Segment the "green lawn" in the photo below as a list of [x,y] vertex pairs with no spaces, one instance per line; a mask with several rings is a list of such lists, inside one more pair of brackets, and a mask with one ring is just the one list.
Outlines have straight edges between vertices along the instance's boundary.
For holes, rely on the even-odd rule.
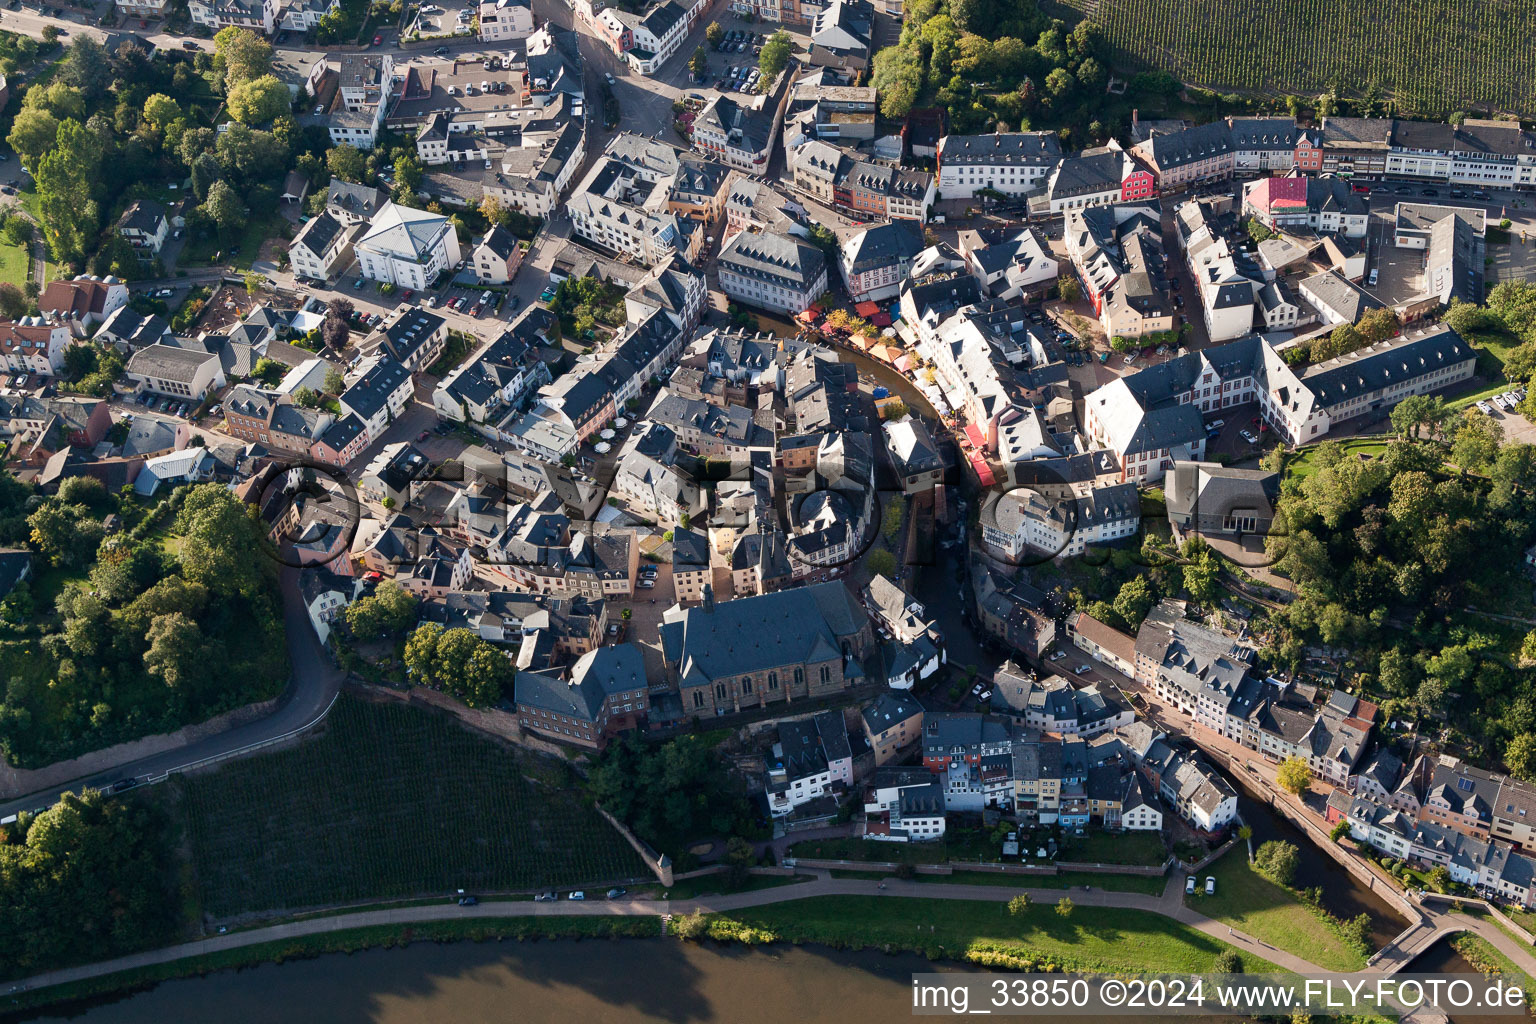
[[1512,333],[1504,330],[1470,332],[1467,339],[1479,352],[1477,371],[1489,379],[1503,376],[1503,365],[1510,351],[1521,344],[1521,340]]
[[[972,871],[956,871],[951,875],[916,874],[912,880],[921,883],[988,885],[1012,889],[1073,889],[1087,886],[1100,890],[1161,895],[1166,885],[1166,876],[1150,877],[1080,872],[1063,872],[1056,875],[1017,875]],[[891,877],[890,871],[834,869],[830,872],[832,877],[872,880],[881,880]]]
[[[179,267],[212,266],[215,252],[223,252],[223,257],[219,262],[219,266],[233,266],[239,269],[249,269],[258,254],[261,244],[269,238],[279,236],[284,223],[282,216],[274,213],[269,217],[251,219],[229,245],[225,245],[217,235],[189,239],[177,261]],[[231,247],[238,247],[241,251],[238,256],[231,256]]]
[[[1076,906],[1069,918],[1060,916],[1053,905],[1033,905],[1020,917],[1009,914],[1005,902],[957,901],[881,896],[831,896],[805,899],[713,916],[728,929],[731,923],[764,930],[777,940],[913,950],[932,956],[1021,969],[1033,963],[1068,970],[1204,972],[1213,968],[1217,955],[1229,948],[1225,943],[1155,913],[1113,908]],[[1245,971],[1278,971],[1277,967],[1243,954]]]
[[186,828],[202,904],[212,916],[297,909],[353,901],[450,893],[460,887],[491,893],[579,885],[595,888],[609,881],[639,879],[648,872],[628,844],[573,792],[577,784],[565,766],[512,750],[470,732],[446,716],[390,703],[377,705],[345,697],[333,708],[323,735],[291,749],[234,763],[207,775],[179,778],[167,802]]
[[[1249,866],[1245,849],[1237,847],[1201,873],[1202,892],[1184,899],[1191,909],[1236,928],[1331,971],[1356,971],[1364,968],[1364,959],[1340,938],[1331,924],[1285,889],[1271,882]],[[1203,877],[1209,873],[1217,878],[1217,890],[1214,896],[1203,896]]]
[[10,283],[23,288],[30,278],[31,258],[25,247],[6,244],[0,244],[0,282]]
[[[1294,455],[1286,464],[1286,474],[1303,479],[1315,469],[1315,454],[1317,449],[1313,447]],[[1355,455],[1379,456],[1385,452],[1389,444],[1387,440],[1376,440],[1362,439],[1352,441],[1340,442],[1347,453]]]
[[1120,834],[1090,831],[1084,836],[1067,835],[1062,838],[1059,859],[1064,861],[1130,865],[1160,865],[1166,861],[1168,853],[1160,834],[1155,832],[1129,832]]

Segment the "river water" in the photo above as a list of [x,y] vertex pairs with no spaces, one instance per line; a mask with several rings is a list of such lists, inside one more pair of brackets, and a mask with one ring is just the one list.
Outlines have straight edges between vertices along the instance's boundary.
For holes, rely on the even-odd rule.
[[631,1024],[655,1021],[697,1024],[847,1024],[910,1017],[910,986],[913,973],[965,968],[937,966],[921,957],[786,946],[767,950],[710,947],[658,939],[432,944],[297,961],[164,983],[154,989],[43,1021],[68,1019],[85,1024],[161,1024],[202,1021],[301,1024],[419,1024],[437,1022],[544,1024]]

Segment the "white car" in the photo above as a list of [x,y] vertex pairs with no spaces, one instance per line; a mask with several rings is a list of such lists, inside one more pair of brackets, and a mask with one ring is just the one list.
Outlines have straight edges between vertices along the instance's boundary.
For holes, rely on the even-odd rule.
[[1476,408],[1485,415],[1492,415],[1493,409],[1487,401],[1479,400],[1476,404]]
[[1256,444],[1258,441],[1258,437],[1250,430],[1245,428],[1239,433],[1243,440],[1250,444]]
[[1123,364],[1129,366],[1136,360],[1138,353],[1136,352],[1131,352],[1124,357]]
[[1216,880],[1215,876],[1207,876],[1205,880],[1204,891],[1207,896],[1214,895],[1216,890]]
[[1049,661],[1054,662],[1066,658],[1066,652],[1058,651],[1050,656]]
[[1195,876],[1191,875],[1186,878],[1185,894],[1190,895],[1195,894],[1197,885],[1197,880]]
[[1493,396],[1492,401],[1497,408],[1501,410],[1507,409],[1508,405],[1503,395]]

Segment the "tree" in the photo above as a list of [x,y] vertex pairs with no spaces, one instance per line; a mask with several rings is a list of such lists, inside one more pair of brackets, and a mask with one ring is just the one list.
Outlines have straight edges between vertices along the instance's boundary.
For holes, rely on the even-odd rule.
[[1061,278],[1058,283],[1058,289],[1062,301],[1069,304],[1074,304],[1081,300],[1082,295],[1081,286],[1076,277],[1068,275]]
[[300,387],[293,394],[292,399],[294,404],[300,408],[312,409],[318,407],[320,403],[320,397],[313,389],[306,387]]
[[1009,913],[1014,916],[1021,916],[1026,913],[1030,904],[1028,893],[1020,892],[1010,899],[1007,905]]
[[98,350],[90,344],[76,343],[66,348],[63,355],[65,374],[71,381],[78,381],[96,370],[98,365]]
[[216,157],[211,153],[203,153],[196,158],[191,168],[191,178],[194,195],[201,201],[206,200],[209,192],[214,184],[221,180],[222,170]]
[[272,67],[273,47],[254,32],[232,26],[219,31],[214,37],[214,70],[223,83],[226,95],[243,83],[259,78],[270,73]]
[[216,182],[209,188],[207,198],[199,209],[203,212],[216,227],[222,237],[229,238],[246,223],[247,209],[234,190],[227,182],[221,180]]
[[1536,782],[1536,735],[1529,732],[1522,732],[1513,736],[1505,746],[1503,758],[1505,764],[1511,774],[1528,782]]
[[162,131],[174,121],[182,116],[181,106],[171,97],[162,93],[154,93],[145,100],[143,109],[145,120],[158,130]]
[[257,510],[241,501],[225,486],[211,483],[194,485],[187,490],[177,517],[177,528],[183,539],[179,557],[183,575],[188,581],[200,583],[216,594],[241,594],[248,597],[255,594],[265,574],[274,571],[275,563],[260,554],[266,547],[266,530],[262,527]]
[[883,547],[876,547],[871,550],[866,559],[866,567],[872,575],[879,575],[889,578],[893,577],[896,569],[896,561],[894,555]]
[[79,263],[97,228],[97,205],[91,194],[96,182],[102,153],[98,139],[76,120],[66,119],[60,123],[53,147],[38,160],[35,180],[39,211],[45,238],[56,262]]
[[367,159],[359,149],[349,144],[340,144],[329,149],[326,154],[326,167],[333,176],[352,183],[363,183],[367,176]]
[[1356,328],[1367,344],[1372,344],[1388,340],[1401,330],[1402,324],[1396,313],[1389,307],[1382,307],[1365,312],[1356,324]]
[[35,169],[42,154],[53,147],[60,121],[48,111],[31,107],[24,107],[16,114],[7,142],[23,162]]
[[418,599],[397,582],[389,580],[380,584],[373,594],[360,599],[347,607],[345,614],[348,627],[355,636],[361,639],[401,632],[416,620]]
[[335,367],[328,369],[324,377],[323,386],[326,393],[333,396],[340,395],[346,388],[345,378]]
[[716,22],[711,22],[706,30],[706,39],[710,47],[718,47],[723,40],[725,33],[724,29]]
[[289,147],[271,132],[253,129],[241,123],[231,122],[214,143],[214,151],[225,174],[252,183],[274,178],[285,168],[289,158]]
[[1429,871],[1426,881],[1429,888],[1438,893],[1448,893],[1451,889],[1452,881],[1450,873],[1447,867],[1443,865],[1437,865]]
[[435,679],[435,661],[437,645],[442,635],[446,632],[443,626],[436,623],[425,623],[413,631],[406,644],[402,660],[412,681],[420,685],[432,686]]
[[908,409],[905,403],[899,399],[892,399],[881,407],[880,411],[882,418],[891,421],[899,421],[905,418],[908,413]]
[[1337,843],[1351,834],[1351,827],[1348,819],[1340,819],[1329,832],[1329,838],[1331,842]]
[[759,67],[761,74],[759,86],[762,92],[768,92],[787,64],[794,48],[793,40],[787,31],[780,29],[773,34],[763,46],[759,59]]
[[289,112],[291,103],[287,86],[273,75],[269,74],[243,82],[228,92],[226,104],[230,114],[236,120],[248,125],[266,124]]
[[695,50],[688,63],[690,71],[698,78],[703,78],[708,71],[708,58],[706,50],[701,44]]
[[1056,902],[1055,912],[1061,917],[1065,919],[1070,917],[1074,909],[1074,905],[1070,897],[1064,896]]
[[1484,472],[1491,467],[1498,455],[1500,446],[1504,439],[1504,427],[1500,422],[1489,417],[1470,413],[1455,433],[1451,450],[1451,458],[1464,474],[1470,472]]
[[1240,974],[1243,970],[1243,963],[1240,955],[1234,949],[1224,949],[1218,953],[1213,963],[1213,971],[1217,974]]
[[1299,863],[1299,852],[1296,846],[1288,842],[1275,840],[1266,842],[1260,845],[1254,857],[1254,867],[1267,878],[1279,885],[1288,887],[1294,879]]
[[[30,304],[20,288],[10,282],[0,283],[0,314],[13,321],[28,314],[30,308]],[[29,236],[31,230],[28,225]]]
[[114,73],[112,65],[103,46],[94,38],[81,34],[73,39],[60,66],[60,78],[72,86],[79,88],[87,100],[94,101],[105,95],[111,86]]
[[1305,760],[1295,755],[1282,761],[1277,770],[1277,783],[1284,789],[1294,795],[1299,795],[1307,789],[1312,777],[1311,769]]
[[1146,576],[1135,576],[1125,582],[1121,587],[1112,604],[1114,611],[1126,624],[1130,631],[1137,630],[1155,602],[1155,597]]
[[1044,83],[1047,91],[1054,99],[1059,100],[1067,96],[1078,83],[1072,74],[1064,68],[1058,67],[1051,71],[1046,77]]
[[1220,570],[1209,548],[1202,548],[1199,552],[1185,562],[1180,567],[1183,589],[1197,602],[1203,605],[1212,605],[1217,601],[1220,592],[1219,585]]
[[1394,431],[1400,436],[1418,440],[1421,429],[1427,429],[1431,435],[1437,433],[1449,416],[1449,412],[1441,399],[1426,395],[1412,395],[1405,398],[1394,407],[1389,417]]
[[149,644],[143,658],[145,666],[151,675],[157,676],[171,689],[188,693],[196,688],[206,669],[205,639],[197,623],[179,612],[156,617],[150,624],[146,637]]
[[394,169],[397,192],[403,191],[409,194],[414,194],[418,191],[423,175],[422,167],[411,154],[403,154],[395,160]]
[[247,272],[243,278],[243,284],[248,296],[254,296],[266,286],[267,280],[263,275],[253,272]]
[[328,312],[327,316],[323,320],[320,328],[322,341],[328,348],[338,351],[345,348],[350,338],[350,330],[347,320]]

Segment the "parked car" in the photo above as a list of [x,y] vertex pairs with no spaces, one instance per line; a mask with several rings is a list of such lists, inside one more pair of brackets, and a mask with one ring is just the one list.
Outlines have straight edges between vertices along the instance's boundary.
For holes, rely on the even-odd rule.
[[1081,675],[1091,671],[1091,665],[1087,663],[1081,663],[1073,669],[1074,674]]
[[1256,444],[1258,441],[1258,436],[1249,429],[1245,428],[1239,433],[1244,441],[1250,444]]
[[1054,662],[1063,659],[1067,656],[1065,651],[1057,651],[1050,656],[1049,661]]
[[557,894],[553,892],[543,892],[535,895],[534,900],[537,902],[552,902],[558,899]]
[[472,895],[466,895],[458,899],[458,905],[466,907],[470,907],[478,905],[478,898]]
[[1195,876],[1192,875],[1187,877],[1186,881],[1185,892],[1186,895],[1191,895],[1196,892],[1197,880]]
[[1492,415],[1493,410],[1487,401],[1479,400],[1476,404],[1477,409],[1485,415]]
[[572,901],[584,901],[586,897],[585,896],[584,891],[574,891],[569,894],[568,899]]
[[620,887],[615,887],[607,891],[607,899],[616,899],[627,895],[627,889]]
[[372,44],[371,45],[376,47],[382,44],[382,36],[379,34],[375,34],[372,40]]
[[1207,896],[1214,895],[1216,890],[1216,880],[1215,876],[1207,876],[1205,880],[1204,891]]

